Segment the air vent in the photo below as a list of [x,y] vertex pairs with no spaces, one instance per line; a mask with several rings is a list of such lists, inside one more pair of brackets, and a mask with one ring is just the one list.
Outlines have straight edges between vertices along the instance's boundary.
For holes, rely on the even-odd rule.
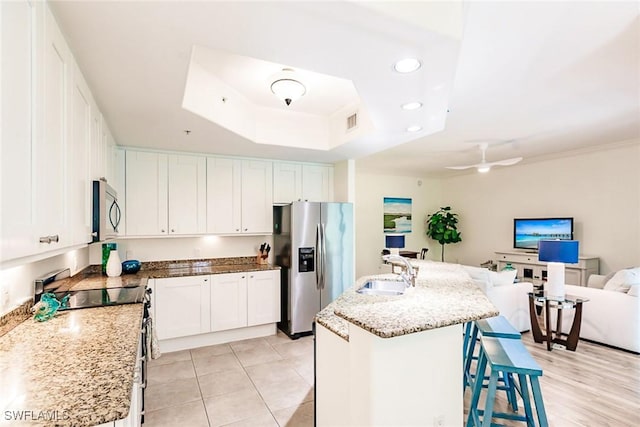
[[357,113],[355,113],[347,117],[347,123],[346,130],[349,131],[357,127],[358,121],[357,117]]

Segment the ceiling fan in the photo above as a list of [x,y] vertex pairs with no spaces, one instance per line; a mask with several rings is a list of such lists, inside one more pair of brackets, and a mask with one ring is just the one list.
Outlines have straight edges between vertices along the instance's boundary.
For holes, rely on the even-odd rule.
[[519,162],[524,158],[520,157],[513,158],[497,161],[491,162],[487,162],[485,154],[489,144],[487,143],[478,144],[482,154],[481,163],[469,165],[461,166],[448,166],[445,168],[456,170],[462,170],[475,167],[480,173],[485,173],[489,171],[492,166],[510,166]]

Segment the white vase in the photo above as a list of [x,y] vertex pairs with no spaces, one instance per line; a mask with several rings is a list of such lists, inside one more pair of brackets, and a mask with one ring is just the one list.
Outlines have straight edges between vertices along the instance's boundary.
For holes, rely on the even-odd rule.
[[120,258],[117,250],[111,250],[109,256],[106,266],[106,270],[107,276],[112,277],[116,277],[121,275],[122,271],[122,267]]

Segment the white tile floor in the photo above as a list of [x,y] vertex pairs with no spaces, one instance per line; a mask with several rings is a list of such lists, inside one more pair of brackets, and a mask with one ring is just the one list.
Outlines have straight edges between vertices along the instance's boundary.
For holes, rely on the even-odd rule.
[[149,363],[146,394],[145,427],[182,425],[191,427],[204,426],[298,427],[313,426],[313,337],[306,337],[293,341],[279,332],[274,336],[163,354],[160,358]]

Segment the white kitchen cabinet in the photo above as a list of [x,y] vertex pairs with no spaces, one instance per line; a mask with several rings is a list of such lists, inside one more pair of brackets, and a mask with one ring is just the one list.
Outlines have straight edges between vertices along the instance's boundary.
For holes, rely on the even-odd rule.
[[220,274],[212,275],[211,280],[211,332],[233,329],[247,326],[247,273],[233,273],[229,274]]
[[272,162],[262,161],[231,159],[215,157],[208,157],[207,162],[207,227],[208,233],[225,234],[270,234],[272,230]]
[[302,199],[302,165],[298,163],[274,162],[273,169],[273,204],[287,204]]
[[273,170],[273,182],[274,204],[286,204],[300,200],[319,202],[333,201],[333,167],[331,166],[283,162],[275,162]]
[[91,242],[92,221],[91,212],[92,207],[91,200],[92,187],[89,178],[89,166],[91,139],[92,118],[91,114],[92,102],[91,94],[77,65],[73,63],[73,83],[71,97],[71,119],[69,124],[71,129],[68,147],[66,152],[67,170],[67,204],[68,214],[67,218],[71,244],[79,244]]
[[209,332],[211,327],[210,284],[209,285],[210,275],[200,276],[155,279],[154,288],[155,316],[154,320],[156,327],[157,335],[159,340],[199,334]]
[[126,211],[127,225],[126,230],[128,236],[152,236],[168,234],[168,205],[167,154],[129,150],[126,153]]
[[32,175],[32,114],[34,114],[32,68],[32,45],[34,33],[33,25],[37,7],[42,7],[36,2],[18,1],[20,2],[0,2],[1,26],[1,57],[2,65],[0,93],[2,101],[0,125],[0,205],[0,261],[30,255],[38,250],[37,238],[34,234],[32,195],[33,186]]
[[206,232],[206,161],[204,157],[181,155],[170,155],[168,159],[168,206],[169,234],[197,234]]
[[35,103],[35,130],[32,155],[34,171],[33,200],[37,202],[39,208],[34,210],[36,235],[40,238],[40,251],[46,251],[66,246],[71,242],[66,223],[68,208],[66,204],[67,190],[65,183],[65,170],[67,166],[66,151],[68,147],[69,132],[67,124],[70,123],[69,104],[72,85],[72,55],[48,7],[44,7],[44,37],[40,45],[40,40],[36,39],[35,69],[41,72],[36,74]]
[[126,231],[128,236],[150,236],[198,234],[206,232],[206,192],[205,188],[206,178],[206,163],[204,157],[184,155],[169,155],[162,153],[126,150]]
[[251,326],[279,322],[281,316],[280,307],[280,270],[263,271],[249,272],[247,283],[247,326]]
[[325,202],[333,200],[333,167],[328,166],[310,165],[303,165],[302,172],[302,199],[304,200],[316,202]]

